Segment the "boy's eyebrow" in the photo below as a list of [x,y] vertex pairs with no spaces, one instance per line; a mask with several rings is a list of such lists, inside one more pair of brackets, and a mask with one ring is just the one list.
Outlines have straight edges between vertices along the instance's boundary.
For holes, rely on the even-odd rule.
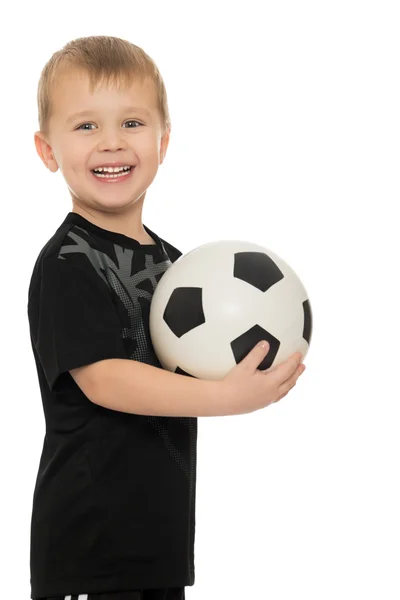
[[[89,110],[85,110],[73,114],[68,117],[66,121],[67,125],[73,121],[78,118],[83,117],[87,115],[92,115],[96,114],[96,111]],[[151,114],[149,110],[143,107],[126,107],[121,111],[124,112],[130,112],[143,113],[147,115],[147,116],[151,116]]]

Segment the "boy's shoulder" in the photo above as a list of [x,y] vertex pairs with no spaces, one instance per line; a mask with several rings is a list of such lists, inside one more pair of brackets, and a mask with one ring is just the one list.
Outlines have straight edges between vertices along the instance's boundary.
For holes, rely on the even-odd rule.
[[61,249],[65,242],[68,231],[74,226],[63,223],[51,236],[41,249],[38,254],[33,266],[29,290],[29,295],[30,297],[40,279],[43,271],[43,265],[44,261],[52,260],[52,259],[56,260],[59,256]]

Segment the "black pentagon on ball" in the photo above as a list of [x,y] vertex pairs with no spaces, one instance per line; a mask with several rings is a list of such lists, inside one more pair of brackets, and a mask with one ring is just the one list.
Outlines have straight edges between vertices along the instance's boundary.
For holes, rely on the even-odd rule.
[[174,372],[178,374],[184,375],[187,376],[194,378],[196,378],[195,376],[185,371],[178,366],[177,367]]
[[203,309],[202,296],[202,288],[194,287],[180,287],[173,290],[165,309],[163,316],[164,320],[174,334],[180,339],[184,334],[205,323],[205,317]]
[[284,275],[274,261],[264,252],[243,252],[235,253],[234,260],[234,277],[240,279],[264,292],[283,279]]
[[312,332],[312,312],[310,303],[308,299],[303,302],[304,321],[303,332],[303,338],[310,344]]
[[257,343],[263,340],[268,341],[270,348],[268,353],[258,367],[261,370],[268,369],[272,364],[278,352],[280,345],[280,341],[267,331],[258,325],[256,325],[231,342],[231,346],[236,363],[239,363],[254,347]]

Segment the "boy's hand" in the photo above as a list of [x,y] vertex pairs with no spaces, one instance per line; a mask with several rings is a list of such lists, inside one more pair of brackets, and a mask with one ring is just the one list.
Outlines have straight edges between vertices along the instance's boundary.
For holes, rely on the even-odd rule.
[[305,367],[302,363],[302,353],[295,353],[286,361],[280,365],[264,371],[257,369],[260,364],[269,351],[270,345],[266,342],[264,349],[259,342],[240,363],[233,367],[222,380],[227,389],[229,406],[232,410],[231,414],[243,414],[256,411],[282,399],[296,384],[298,378],[304,372]]

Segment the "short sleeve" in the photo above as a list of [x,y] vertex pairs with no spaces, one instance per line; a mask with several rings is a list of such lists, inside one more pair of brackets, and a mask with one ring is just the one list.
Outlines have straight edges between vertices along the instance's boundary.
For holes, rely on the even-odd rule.
[[109,286],[95,271],[78,267],[67,260],[53,257],[43,259],[40,281],[28,300],[28,313],[30,325],[31,339],[51,391],[56,392],[63,386],[60,376],[72,369],[110,358],[128,358],[122,338],[120,317]]

